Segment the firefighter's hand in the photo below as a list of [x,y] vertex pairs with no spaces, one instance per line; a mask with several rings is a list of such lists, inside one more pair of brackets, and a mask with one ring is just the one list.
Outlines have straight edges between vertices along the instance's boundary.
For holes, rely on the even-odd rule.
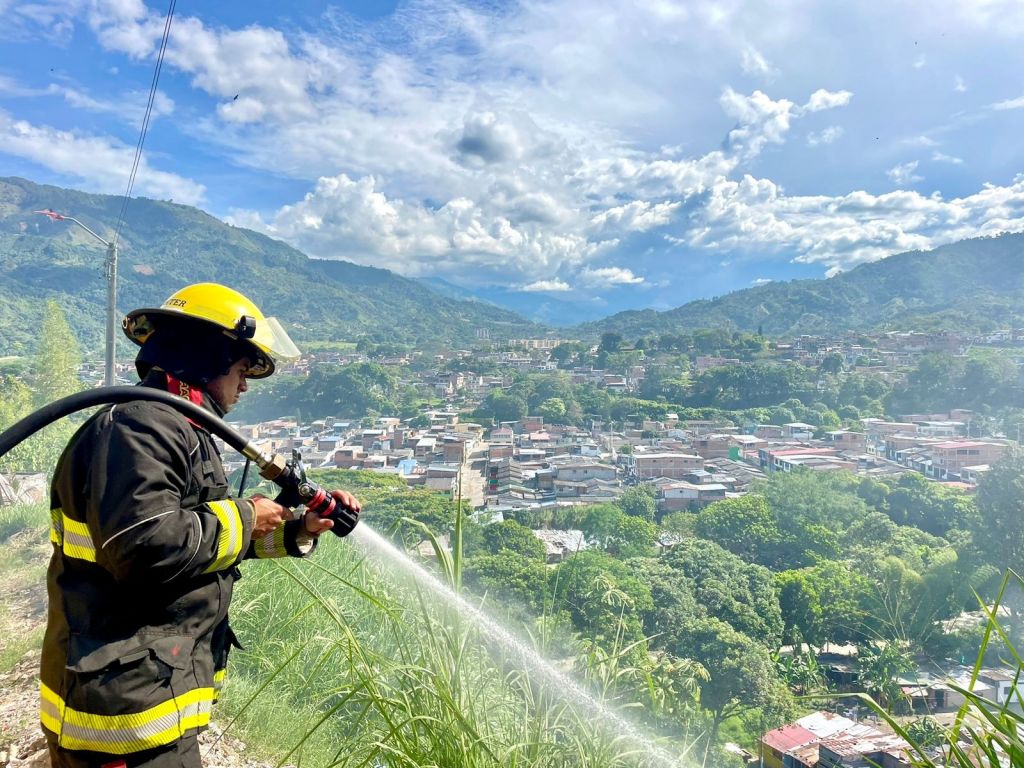
[[286,520],[292,519],[291,511],[272,500],[261,495],[254,495],[250,500],[254,505],[256,514],[253,534],[253,538],[261,538],[274,531]]
[[[313,511],[307,511],[304,517],[304,525],[307,532],[316,537],[334,527],[334,521],[330,519],[321,517]],[[335,490],[330,493],[337,503],[349,509],[358,517],[361,510],[361,504],[356,497],[346,491]]]

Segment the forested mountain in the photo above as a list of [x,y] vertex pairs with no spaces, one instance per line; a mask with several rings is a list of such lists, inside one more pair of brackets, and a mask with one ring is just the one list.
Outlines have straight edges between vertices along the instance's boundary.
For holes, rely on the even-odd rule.
[[[119,310],[158,303],[185,284],[202,281],[224,282],[248,295],[268,313],[281,316],[298,340],[448,341],[461,343],[474,337],[477,328],[487,328],[492,338],[536,334],[539,328],[509,310],[444,296],[419,283],[390,272],[345,262],[312,259],[285,244],[249,230],[231,226],[193,207],[141,198],[130,200],[120,241]],[[103,277],[104,247],[70,222],[55,222],[31,212],[46,207],[75,217],[108,239],[121,206],[121,198],[35,184],[20,178],[0,178],[0,356],[32,351],[46,299],[59,299],[86,350],[102,347],[106,283]]]
[[884,260],[860,266],[834,278],[770,283],[709,300],[694,301],[664,312],[649,310],[623,312],[573,329],[580,335],[596,336],[604,332],[618,332],[628,338],[714,327],[776,335],[882,329],[915,330],[937,329],[982,330],[1024,323],[1024,234],[1009,234],[966,240],[925,252],[916,251],[895,255]]

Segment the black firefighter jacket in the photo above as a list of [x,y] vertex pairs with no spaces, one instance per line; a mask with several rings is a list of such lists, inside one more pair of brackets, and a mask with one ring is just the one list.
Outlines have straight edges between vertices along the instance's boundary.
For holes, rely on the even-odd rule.
[[[42,657],[40,714],[42,724],[64,749],[124,754],[166,745],[204,728],[224,676],[228,652],[236,641],[226,621],[234,581],[240,576],[237,565],[244,557],[304,556],[316,546],[300,520],[289,521],[265,538],[252,541],[253,509],[251,502],[230,497],[220,457],[210,435],[167,405],[137,400],[100,411],[79,430],[58,462],[51,494],[51,538],[54,548],[48,571],[49,612]],[[157,371],[143,382],[186,396],[221,415],[208,397]]]

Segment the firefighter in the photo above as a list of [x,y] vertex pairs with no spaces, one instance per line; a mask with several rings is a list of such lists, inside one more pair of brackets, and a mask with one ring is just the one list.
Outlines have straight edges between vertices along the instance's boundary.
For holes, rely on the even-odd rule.
[[[48,571],[48,618],[41,665],[41,721],[54,768],[135,768],[139,766],[201,766],[196,734],[208,725],[232,646],[240,647],[228,622],[228,608],[242,558],[307,557],[333,523],[310,512],[295,520],[289,510],[265,497],[232,498],[217,447],[208,432],[165,404],[139,400],[102,409],[77,431],[58,462],[51,490],[51,537],[53,552]],[[277,320],[267,317],[245,296],[219,284],[196,284],[176,292],[159,308],[134,310],[122,323],[127,337],[140,346],[136,366],[142,385],[170,391],[223,417],[247,389],[247,379],[270,377],[278,360],[296,357],[299,352]],[[347,492],[333,491],[335,498],[358,514],[360,503]]]

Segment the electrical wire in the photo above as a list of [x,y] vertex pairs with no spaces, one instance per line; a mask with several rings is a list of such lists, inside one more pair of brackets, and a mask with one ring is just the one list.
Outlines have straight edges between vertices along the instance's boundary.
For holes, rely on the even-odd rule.
[[140,163],[145,139],[147,133],[156,96],[159,78],[168,42],[171,25],[176,4],[176,0],[170,0],[169,8],[167,14],[148,99],[142,123],[128,183],[115,228],[112,242],[116,247],[125,219],[125,215]]

